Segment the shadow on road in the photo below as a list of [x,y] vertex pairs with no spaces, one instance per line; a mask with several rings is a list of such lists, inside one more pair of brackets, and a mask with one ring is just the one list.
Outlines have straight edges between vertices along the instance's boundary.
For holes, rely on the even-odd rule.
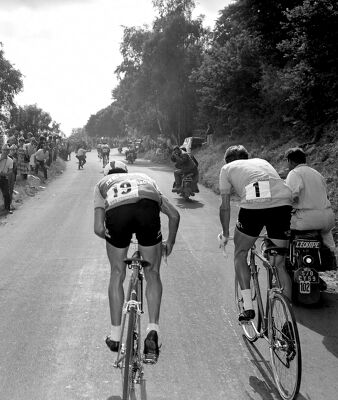
[[264,379],[265,380],[261,380],[256,376],[250,376],[249,379],[250,386],[253,388],[254,392],[260,395],[262,399],[267,400],[273,400],[279,397],[277,389],[275,387],[272,371],[270,365],[270,363],[265,360],[263,356],[254,344],[250,343],[243,335],[243,340],[251,357],[250,360],[254,366],[259,372]]
[[[243,340],[251,357],[250,361],[252,362],[254,366],[260,373],[264,380],[260,380],[257,376],[249,376],[249,383],[252,388],[254,392],[261,396],[262,400],[271,400],[280,399],[278,391],[276,388],[270,363],[271,362],[266,360],[256,346],[248,341],[244,335]],[[297,400],[306,400],[306,398],[300,393],[297,394]],[[247,393],[249,399],[251,398],[249,393]]]
[[[139,385],[136,385],[135,389],[132,390],[130,394],[130,400],[147,400],[146,384],[146,380],[144,379],[142,379]],[[106,400],[122,400],[122,398],[121,396],[117,396],[113,395],[115,396],[111,396]],[[139,391],[138,389],[139,387]]]
[[145,167],[146,165],[148,169],[156,171],[163,171],[172,172],[173,176],[173,180],[174,182],[174,178],[173,169],[171,168],[167,165],[155,165],[147,166],[145,162],[144,165]]
[[322,295],[322,300],[320,304],[316,306],[308,307],[298,305],[294,305],[294,309],[298,323],[323,336],[323,343],[327,350],[336,357],[338,357],[338,321],[337,317],[338,311],[338,293],[330,293],[324,292]]
[[176,205],[178,208],[187,209],[195,209],[204,207],[204,204],[196,200],[194,200],[190,199],[186,200],[182,198],[173,199],[176,201]]

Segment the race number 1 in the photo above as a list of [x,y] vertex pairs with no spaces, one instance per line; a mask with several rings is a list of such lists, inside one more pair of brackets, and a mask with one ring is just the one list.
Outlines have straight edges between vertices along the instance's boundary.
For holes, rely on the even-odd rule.
[[268,181],[258,181],[251,183],[245,187],[246,197],[246,201],[251,202],[261,201],[260,202],[271,200],[270,182]]

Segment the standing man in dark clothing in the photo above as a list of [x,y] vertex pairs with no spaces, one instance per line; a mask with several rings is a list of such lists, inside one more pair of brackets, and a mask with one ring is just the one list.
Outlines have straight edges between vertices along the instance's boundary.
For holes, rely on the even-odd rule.
[[10,208],[12,195],[10,187],[10,176],[13,170],[13,161],[8,155],[10,150],[8,145],[4,143],[0,157],[0,188],[4,199],[4,203],[5,209],[8,213],[12,214],[13,213]]

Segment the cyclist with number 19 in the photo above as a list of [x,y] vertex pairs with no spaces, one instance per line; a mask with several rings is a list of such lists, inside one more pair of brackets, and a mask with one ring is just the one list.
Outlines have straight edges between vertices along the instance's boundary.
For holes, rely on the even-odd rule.
[[168,237],[164,244],[167,256],[171,254],[174,244],[179,224],[180,216],[176,209],[160,191],[153,179],[142,173],[128,173],[128,167],[121,161],[111,161],[104,169],[104,176],[96,185],[94,191],[94,230],[95,234],[106,240],[106,248],[111,267],[111,274],[108,292],[111,318],[111,334],[105,339],[110,351],[118,352],[121,329],[121,317],[124,300],[124,293],[123,284],[126,274],[126,264],[124,263],[132,236],[135,232],[138,243],[138,247],[142,258],[149,262],[150,266],[143,270],[147,284],[146,295],[148,305],[149,321],[146,338],[144,344],[144,357],[150,356],[157,360],[159,353],[158,337],[160,308],[162,292],[162,285],[160,277],[160,267],[162,252],[162,238],[160,216],[160,211],[168,216]]
[[[236,276],[239,282],[244,303],[244,310],[240,314],[238,318],[240,322],[248,321],[256,317],[252,302],[250,286],[250,273],[247,261],[248,252],[257,239],[262,229],[266,227],[268,237],[276,246],[284,248],[288,247],[288,240],[287,233],[290,229],[291,207],[291,191],[268,161],[258,158],[249,159],[248,151],[241,145],[228,147],[224,155],[225,164],[220,171],[219,184],[221,197],[220,220],[223,230],[219,237],[221,243],[224,247],[229,240],[230,207],[230,196],[233,191],[240,197],[240,209],[234,235],[234,260]],[[285,268],[285,254],[281,253],[275,258],[281,284],[284,289],[284,294],[291,300],[292,287],[291,280]]]

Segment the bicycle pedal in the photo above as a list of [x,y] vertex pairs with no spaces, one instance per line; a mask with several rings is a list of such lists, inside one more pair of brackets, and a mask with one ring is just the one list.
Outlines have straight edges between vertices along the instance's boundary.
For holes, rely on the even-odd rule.
[[243,320],[244,321],[238,321],[238,323],[240,326],[247,325],[253,325],[251,323],[252,321],[251,320],[247,321]]
[[153,365],[155,365],[156,364],[158,360],[158,356],[155,354],[148,354],[143,356],[143,360],[142,360],[144,364]]

